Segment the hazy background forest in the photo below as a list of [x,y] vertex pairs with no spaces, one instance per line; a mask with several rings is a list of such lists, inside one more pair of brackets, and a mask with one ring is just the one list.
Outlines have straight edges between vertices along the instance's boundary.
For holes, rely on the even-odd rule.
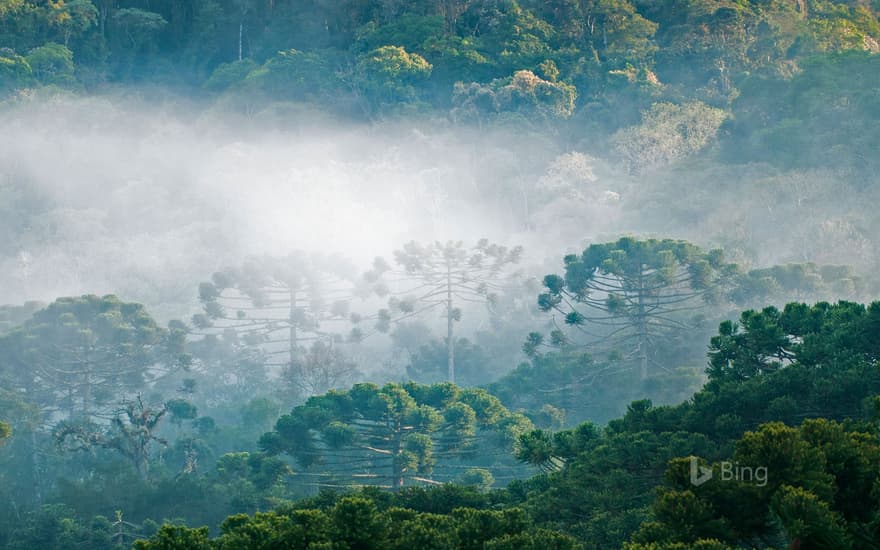
[[[448,0],[232,1],[0,0],[0,305],[0,402],[0,547],[117,548],[204,548],[297,547],[384,548],[876,548],[880,527],[878,418],[880,322],[879,238],[880,3],[836,0]],[[757,465],[775,460],[776,478],[768,488],[710,483],[699,491],[686,483],[687,456]]]

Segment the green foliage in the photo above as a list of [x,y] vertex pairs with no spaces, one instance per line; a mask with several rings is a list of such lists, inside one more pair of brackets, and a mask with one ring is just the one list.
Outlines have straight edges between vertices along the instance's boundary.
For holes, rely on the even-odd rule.
[[556,311],[563,315],[567,325],[583,333],[591,343],[604,342],[623,347],[626,352],[638,356],[641,380],[647,379],[651,362],[657,364],[656,350],[660,335],[689,330],[687,315],[714,301],[721,294],[725,280],[733,271],[733,266],[725,264],[720,250],[705,251],[688,242],[668,240],[642,240],[626,237],[611,243],[590,245],[581,255],[565,256],[565,276],[552,274],[544,277],[545,292],[538,296],[538,305],[544,311]]
[[5,547],[10,549],[21,550],[36,548],[59,548],[86,547],[98,550],[117,550],[121,546],[114,544],[111,524],[105,517],[99,516],[94,518],[90,524],[74,519],[71,510],[63,505],[46,505],[25,515],[18,523]]
[[783,486],[773,498],[771,505],[773,512],[779,517],[788,537],[792,540],[801,541],[801,547],[828,548],[838,548],[842,550],[852,547],[852,543],[841,518],[829,509],[829,505],[821,500],[814,494],[804,489],[787,486]]
[[[139,548],[278,547],[501,548],[572,547],[717,550],[730,547],[871,548],[880,539],[876,467],[879,305],[783,303],[819,299],[862,300],[870,283],[848,268],[801,263],[738,272],[715,254],[678,241],[621,240],[566,258],[564,276],[547,276],[540,306],[561,313],[566,327],[522,326],[527,338],[524,363],[485,392],[442,385],[349,386],[354,366],[342,353],[344,326],[352,344],[366,336],[344,300],[332,304],[318,287],[336,284],[353,291],[350,273],[300,256],[256,260],[218,274],[199,288],[205,312],[194,319],[194,338],[184,338],[182,322],[162,329],[139,305],[93,296],[60,299],[46,308],[0,309],[0,540],[3,548],[119,548],[129,543],[120,511],[143,526]],[[418,111],[461,124],[528,126],[592,154],[616,153],[632,173],[611,193],[648,219],[686,219],[694,235],[721,219],[724,229],[701,236],[706,242],[734,243],[750,260],[762,225],[784,251],[794,237],[799,250],[781,261],[838,261],[838,231],[856,241],[863,266],[874,268],[867,243],[877,222],[865,210],[823,211],[821,203],[843,196],[870,207],[877,172],[878,2],[697,0],[654,2],[644,0],[380,2],[0,0],[0,95],[24,102],[38,86],[90,89],[137,82],[211,91],[215,100],[241,106],[248,116],[279,100],[370,118]],[[443,268],[479,269],[487,278],[463,277],[454,288],[489,307],[492,330],[527,309],[508,308],[495,260],[512,265],[518,253],[484,242],[471,250],[458,243],[407,245],[395,258],[400,273],[430,287],[428,295],[384,287],[389,307],[372,318],[380,331],[444,305],[449,338],[412,344],[411,377],[433,382],[455,373],[464,385],[489,382],[505,339],[493,349],[482,334],[470,341],[453,334],[466,310],[450,296]],[[484,196],[521,195],[528,230],[549,196],[568,205],[581,234],[592,234],[614,209],[590,210],[601,198],[600,164],[576,152],[559,158],[584,168],[577,173],[554,167],[535,189],[527,186],[532,173],[514,174]],[[688,479],[689,456],[700,456],[719,473],[722,459],[772,469],[767,486],[714,482],[693,488]],[[701,359],[679,351],[704,343],[698,329],[726,298],[750,311],[720,326],[709,347],[709,382],[689,400]],[[33,197],[24,193],[0,204],[1,238],[20,249],[15,225]],[[337,481],[398,487],[397,495],[369,488],[352,495],[322,495],[257,514]],[[317,395],[279,420],[279,405],[263,396],[272,365],[287,368],[275,398],[293,401]],[[198,368],[178,399],[166,399],[181,380],[164,376],[190,365],[184,347],[198,354]],[[510,452],[541,474],[489,492],[526,472],[506,462]],[[216,525],[229,513],[218,537],[179,525]],[[803,221],[803,232],[779,232],[787,214]],[[49,423],[62,444],[88,452],[63,453],[52,447]],[[656,192],[678,197],[676,179],[688,198],[672,206]],[[255,452],[255,435],[276,425],[260,442],[268,453]],[[126,397],[144,391],[158,408]],[[297,459],[298,477],[276,452]],[[269,340],[275,330],[285,335],[286,349]],[[417,486],[449,480],[472,485]],[[632,368],[651,373],[635,384]],[[590,357],[576,348],[590,343]]]
[[75,81],[74,72],[73,52],[63,45],[53,43],[49,43],[29,51],[25,59],[30,67],[34,78],[39,82],[43,84],[70,85]]
[[839,299],[851,299],[863,294],[865,284],[861,277],[851,268],[844,266],[820,266],[810,263],[805,264],[789,264],[761,269],[755,269],[742,274],[731,293],[732,300],[737,304],[746,306],[754,304],[785,303],[823,296],[835,296]]
[[0,335],[25,322],[36,312],[45,307],[45,304],[35,301],[30,301],[20,306],[5,305],[0,307]]
[[872,488],[871,464],[880,454],[875,436],[820,418],[805,421],[799,429],[776,423],[764,424],[755,431],[745,433],[736,445],[732,463],[739,473],[765,467],[766,476],[756,477],[743,474],[724,476],[722,466],[715,464],[713,477],[699,485],[691,484],[689,463],[693,458],[672,461],[666,477],[673,488],[663,489],[652,506],[654,520],[644,524],[633,539],[640,543],[692,543],[700,539],[715,539],[735,547],[756,538],[785,540],[804,548],[852,548],[854,539],[870,531],[870,523],[879,504]]
[[432,65],[417,53],[407,52],[403,47],[386,45],[365,53],[358,58],[353,79],[356,85],[361,89],[365,99],[375,110],[390,109],[398,104],[415,103],[419,101],[418,85],[431,75]]
[[218,459],[216,465],[216,473],[220,482],[224,485],[236,487],[239,493],[238,498],[242,499],[242,493],[250,493],[255,500],[259,495],[258,491],[265,491],[278,485],[285,476],[292,473],[290,467],[279,459],[259,453],[236,452],[225,454]]
[[387,45],[399,46],[410,52],[419,52],[432,66],[430,77],[425,84],[441,101],[448,98],[456,81],[476,81],[484,79],[493,73],[494,65],[490,59],[478,50],[479,41],[467,36],[451,35],[447,30],[447,24],[442,15],[418,15],[411,13],[404,13],[399,17],[384,24],[368,23],[359,30],[356,45],[357,51],[366,52]]
[[366,496],[352,495],[337,499],[327,508],[280,509],[274,512],[230,516],[222,524],[220,537],[207,541],[207,528],[195,529],[166,525],[150,539],[135,542],[135,548],[141,550],[176,548],[206,548],[210,547],[236,549],[255,548],[345,548],[407,550],[414,548],[437,549],[502,549],[539,548],[573,550],[582,547],[574,538],[555,531],[534,528],[522,510],[516,508],[500,511],[479,510],[468,508],[457,508],[450,513],[436,514],[395,507],[380,509],[375,500]]
[[874,303],[868,307],[850,302],[841,302],[834,305],[822,302],[811,307],[804,304],[790,303],[781,311],[773,307],[766,308],[760,312],[747,311],[742,314],[739,325],[728,322],[722,324],[718,335],[711,340],[709,376],[716,381],[749,379],[764,373],[777,371],[785,364],[796,361],[796,365],[814,369],[823,367],[840,369],[857,367],[861,363],[872,364],[880,351],[872,333],[880,322],[880,304]]
[[495,481],[493,476],[490,471],[482,468],[469,468],[459,477],[458,482],[467,486],[471,486],[483,491],[487,491],[491,488]]
[[732,104],[734,117],[730,126],[730,137],[723,141],[725,157],[737,162],[752,161],[765,161],[781,167],[835,167],[855,170],[855,181],[864,181],[877,167],[873,155],[868,154],[870,144],[876,142],[877,127],[871,123],[878,115],[878,56],[863,52],[850,52],[807,59],[801,63],[802,71],[790,79],[754,77],[743,83],[741,96]]
[[214,70],[210,76],[203,85],[206,89],[217,92],[221,92],[241,84],[254,71],[259,67],[253,60],[248,58],[243,60],[220,64]]
[[624,413],[628,402],[649,395],[660,403],[677,403],[687,399],[704,381],[698,369],[679,368],[672,372],[656,372],[649,383],[633,382],[630,364],[615,357],[596,362],[589,354],[577,349],[561,349],[537,354],[488,386],[489,391],[500,399],[508,408],[525,410],[535,424],[545,428],[556,429],[586,421],[604,423]]
[[167,25],[167,21],[163,18],[161,14],[136,8],[124,8],[117,11],[113,14],[113,20],[115,24],[119,26],[130,43],[131,49],[136,50],[142,47],[150,38]]
[[[512,444],[519,432],[528,427],[528,421],[521,416],[510,413],[493,397],[480,390],[460,390],[449,384],[426,386],[410,383],[405,385],[387,384],[381,388],[372,384],[357,384],[346,392],[334,391],[310,399],[279,419],[273,432],[266,433],[260,440],[261,447],[270,454],[286,453],[292,455],[303,467],[326,468],[342,481],[353,474],[387,482],[395,490],[400,489],[407,479],[413,480],[432,473],[438,457],[460,455],[474,446],[477,430],[496,431],[501,444]],[[364,465],[353,472],[346,465],[358,462]]]
[[[247,88],[257,88],[265,92],[269,97],[327,104],[333,102],[333,95],[343,84],[335,72],[338,64],[337,54],[332,51],[300,51],[292,49],[278,52],[274,57],[269,59],[259,68],[248,73],[242,84]],[[249,61],[243,60],[237,66],[244,66]]]
[[452,98],[453,106],[453,116],[462,119],[474,118],[481,119],[506,113],[517,113],[528,119],[537,117],[539,121],[543,121],[568,118],[573,112],[578,91],[567,83],[544,80],[528,70],[514,72],[513,77],[494,80],[487,84],[475,83],[456,83]]
[[26,58],[19,55],[9,48],[2,48],[0,51],[0,92],[8,92],[19,88],[23,88],[29,84],[32,73],[32,69],[28,63]]
[[111,295],[101,297],[90,295],[74,298],[60,298],[15,329],[0,338],[0,354],[4,359],[5,367],[0,373],[9,387],[27,392],[29,398],[43,407],[61,407],[69,420],[82,419],[89,421],[92,415],[107,407],[124,393],[137,391],[151,378],[165,372],[188,367],[190,358],[183,350],[183,332],[178,329],[167,330],[159,326],[140,304],[126,303]]
[[135,541],[133,547],[137,550],[208,550],[211,546],[209,539],[209,533],[207,527],[192,529],[182,526],[166,524],[162,526],[158,532],[148,541],[142,540]]
[[281,409],[279,404],[267,398],[255,398],[245,404],[241,409],[241,418],[244,425],[248,427],[261,428],[265,430],[270,428],[272,424],[280,414]]
[[54,26],[62,38],[66,48],[72,40],[82,36],[98,23],[99,15],[98,8],[90,0],[65,0],[60,2],[49,4],[50,11],[46,14],[50,25]]
[[179,426],[186,420],[194,420],[198,415],[197,407],[187,400],[178,398],[176,399],[171,399],[165,403],[165,409],[170,413],[172,422]]
[[[829,506],[829,515],[799,496],[790,506],[800,516],[789,519],[792,532],[820,532],[838,537],[838,515],[848,522],[848,536],[864,541],[873,536],[876,495],[870,466],[877,451],[873,423],[873,397],[880,392],[880,372],[876,369],[878,335],[877,304],[866,306],[844,302],[837,304],[790,304],[781,312],[773,308],[743,314],[742,329],[723,322],[710,347],[709,383],[688,401],[676,406],[654,406],[648,401],[632,402],[623,418],[611,421],[603,432],[588,424],[562,432],[536,431],[522,435],[517,457],[549,472],[527,482],[521,492],[531,514],[540,522],[559,523],[597,543],[617,548],[642,524],[631,548],[728,547],[749,540],[750,534],[783,540],[770,503],[781,486],[803,487]],[[751,467],[767,466],[768,480],[765,486],[721,480],[721,460]],[[714,479],[696,488],[690,482],[690,460],[686,456],[700,456],[714,463]],[[654,501],[654,511],[648,511],[650,489],[665,480],[675,489]],[[847,425],[817,418],[823,416],[848,420]],[[781,421],[802,426],[797,429],[768,421]],[[800,517],[810,517],[818,523],[805,526]],[[764,424],[757,432],[742,434]]]
[[[414,6],[398,3],[315,3],[200,0],[184,6],[180,2],[116,4],[85,0],[51,1],[5,0],[0,18],[0,43],[19,53],[54,44],[67,48],[76,64],[76,80],[58,51],[42,62],[63,72],[36,80],[55,84],[153,81],[187,85],[235,95],[235,101],[264,104],[277,100],[316,103],[342,114],[372,117],[452,108],[459,121],[501,122],[524,121],[551,129],[571,117],[573,130],[586,124],[606,137],[617,133],[617,144],[630,163],[660,163],[692,153],[713,141],[720,114],[702,104],[726,107],[732,102],[743,116],[734,118],[730,153],[744,150],[756,155],[767,154],[766,142],[787,150],[769,161],[788,164],[805,143],[843,133],[853,138],[858,133],[806,114],[817,109],[805,97],[796,102],[782,97],[815,68],[811,56],[880,51],[880,26],[875,5],[824,0],[747,2],[734,0],[670,2],[634,0],[445,2]],[[34,82],[21,58],[9,52],[0,56],[3,94],[25,88]],[[770,116],[750,116],[756,79],[775,79],[785,92],[775,98],[762,94],[760,109]],[[844,75],[859,75],[839,82],[870,79],[875,70],[851,71],[840,57],[827,57],[818,63],[841,68]],[[689,119],[696,132],[674,131],[668,136],[648,115],[654,111],[655,122]],[[859,111],[870,108],[871,102],[852,95],[853,101],[833,108]],[[817,143],[815,163],[834,160],[835,154]],[[741,140],[744,128],[765,130]],[[641,127],[636,119],[640,109],[647,113]]]

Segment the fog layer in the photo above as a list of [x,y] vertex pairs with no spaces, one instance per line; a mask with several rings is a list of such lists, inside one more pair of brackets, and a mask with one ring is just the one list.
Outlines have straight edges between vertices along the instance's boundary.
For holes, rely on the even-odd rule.
[[361,266],[410,240],[487,239],[526,248],[526,263],[543,265],[536,273],[558,270],[562,253],[581,249],[585,242],[631,233],[687,238],[703,246],[723,246],[733,258],[753,266],[788,261],[813,261],[871,266],[874,246],[864,235],[872,222],[860,218],[857,200],[831,200],[838,185],[834,174],[788,173],[783,184],[762,168],[704,164],[633,177],[612,162],[579,152],[582,147],[511,129],[481,130],[426,120],[360,125],[323,119],[294,109],[266,111],[253,118],[198,104],[113,97],[81,98],[63,97],[20,102],[4,108],[0,126],[0,303],[14,303],[87,293],[114,293],[149,306],[160,319],[190,314],[198,281],[248,255],[282,255],[297,248],[345,255]]
[[194,299],[196,282],[221,267],[253,254],[284,254],[293,249],[319,249],[365,263],[410,239],[471,239],[483,236],[506,242],[514,229],[504,209],[504,199],[474,204],[469,200],[518,170],[521,164],[545,151],[526,151],[523,144],[494,142],[493,137],[416,124],[372,127],[294,120],[286,130],[276,130],[273,122],[200,111],[196,108],[149,106],[133,100],[68,98],[45,102],[26,102],[5,111],[0,121],[0,205],[4,237],[0,243],[0,303],[53,299],[60,295],[113,292],[153,305]]

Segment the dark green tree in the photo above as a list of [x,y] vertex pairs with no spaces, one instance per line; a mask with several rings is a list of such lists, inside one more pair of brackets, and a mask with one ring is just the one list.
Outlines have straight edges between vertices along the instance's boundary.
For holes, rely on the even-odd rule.
[[42,84],[50,84],[63,86],[72,84],[74,80],[74,71],[73,52],[63,45],[54,43],[48,43],[30,51],[25,58],[31,69],[33,77]]
[[543,279],[547,291],[538,297],[539,307],[545,311],[556,311],[564,315],[565,324],[578,329],[593,343],[603,341],[627,348],[626,353],[637,356],[641,379],[647,379],[656,348],[671,330],[689,330],[687,314],[692,316],[718,297],[725,276],[732,268],[724,264],[721,250],[706,252],[688,242],[668,240],[638,240],[628,237],[613,243],[591,245],[580,255],[565,256],[565,276],[548,275]]
[[385,483],[397,492],[407,481],[423,481],[430,475],[439,459],[461,456],[476,443],[477,432],[496,433],[502,444],[510,444],[517,433],[531,425],[523,416],[508,412],[498,401],[479,389],[460,390],[450,383],[426,386],[410,383],[405,385],[388,384],[381,388],[372,384],[358,384],[346,392],[331,391],[325,395],[313,397],[278,420],[274,431],[266,434],[260,440],[261,447],[271,454],[288,453],[305,467],[322,465],[336,477]]
[[830,299],[843,299],[850,300],[859,298],[865,291],[865,281],[849,266],[821,266],[811,263],[803,264],[787,264],[752,270],[739,276],[731,293],[732,300],[740,306],[763,306],[773,304],[783,304],[795,301],[808,301]]
[[176,370],[189,367],[189,357],[184,351],[184,332],[179,329],[165,329],[158,325],[141,304],[123,302],[113,295],[101,297],[89,295],[75,298],[60,298],[0,339],[0,353],[4,359],[5,367],[0,373],[10,388],[23,391],[47,413],[64,412],[69,420],[82,419],[88,422],[103,406],[116,400],[127,392],[132,393]]
[[176,398],[167,401],[165,404],[165,408],[170,415],[170,421],[179,428],[184,421],[197,419],[198,413],[198,408],[186,399]]

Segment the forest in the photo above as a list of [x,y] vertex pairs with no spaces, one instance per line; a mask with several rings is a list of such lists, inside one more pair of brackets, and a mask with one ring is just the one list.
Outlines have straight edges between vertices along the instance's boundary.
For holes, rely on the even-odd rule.
[[880,236],[880,1],[857,0],[0,0],[0,549],[251,549],[722,550],[729,549],[880,549]]

